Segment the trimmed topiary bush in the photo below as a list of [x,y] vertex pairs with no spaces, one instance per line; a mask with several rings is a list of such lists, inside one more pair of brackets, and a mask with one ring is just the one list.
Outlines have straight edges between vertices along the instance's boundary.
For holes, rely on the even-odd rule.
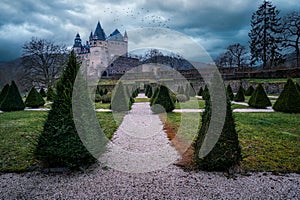
[[[77,169],[83,166],[87,166],[98,161],[89,152],[83,144],[75,126],[72,107],[72,96],[74,83],[79,67],[74,51],[72,51],[69,57],[67,65],[57,85],[57,95],[55,98],[44,125],[42,133],[38,137],[36,147],[34,151],[34,154],[37,160],[39,160],[44,167],[67,167],[73,169]],[[93,109],[90,99],[83,98],[84,108],[89,106]],[[91,136],[94,132],[90,130],[89,133]],[[90,120],[82,119],[79,121],[88,121]],[[77,109],[81,109],[79,106]]]
[[209,96],[209,92],[208,87],[206,84],[204,90],[202,94],[202,98],[203,100],[207,100]]
[[185,95],[181,94],[179,94],[176,96],[177,102],[184,102],[188,101],[188,99]]
[[10,85],[6,95],[1,103],[0,108],[0,110],[8,112],[13,111],[17,111],[24,110],[25,106],[25,105],[20,94],[17,86],[13,80]]
[[40,95],[35,88],[36,87],[32,87],[25,101],[25,105],[28,107],[37,108],[42,106],[46,103],[45,102],[41,95]]
[[291,79],[288,79],[287,83],[285,85],[283,90],[275,103],[273,107],[274,110],[277,111],[288,113],[300,113],[300,93],[297,87]]
[[203,88],[201,86],[197,94],[198,96],[202,96],[203,90]]
[[108,94],[102,96],[101,99],[102,103],[111,103],[111,96],[112,96],[110,92],[106,93]]
[[245,101],[244,90],[242,86],[240,86],[236,95],[234,99],[236,102],[244,102]]
[[54,91],[51,87],[47,89],[47,100],[50,101],[54,101],[55,96],[55,92]]
[[161,85],[159,89],[156,97],[153,101],[151,108],[152,112],[156,114],[164,112],[163,111],[163,109],[159,108],[160,107],[156,105],[158,105],[162,106],[166,112],[171,112],[174,110],[175,106],[171,96],[170,95],[169,89],[163,85]]
[[229,98],[227,98],[227,107],[225,121],[223,128],[218,141],[210,152],[202,158],[199,157],[199,153],[202,145],[207,134],[210,123],[212,119],[211,118],[212,113],[211,102],[210,97],[208,92],[205,106],[205,110],[202,116],[202,125],[197,137],[194,143],[194,156],[195,162],[199,169],[203,170],[212,171],[223,171],[228,170],[233,167],[239,165],[242,159],[241,154],[241,150],[238,138],[238,134],[235,128],[235,121],[232,113],[231,104]]
[[226,89],[227,94],[230,100],[233,101],[234,97],[234,95],[232,89],[230,85],[228,85]]
[[158,84],[155,88],[154,92],[150,100],[150,106],[152,106],[155,98],[157,98],[159,91],[160,87]]
[[295,83],[298,90],[300,93],[300,87],[299,83]]
[[245,94],[245,96],[251,96],[255,90],[251,84],[246,91]]
[[253,93],[250,98],[248,103],[250,107],[257,108],[265,108],[269,106],[272,106],[271,102],[268,97],[262,85],[260,84],[258,84],[258,85]]
[[6,84],[1,91],[0,96],[0,106],[2,102],[6,96],[9,89],[9,84]]
[[131,103],[129,94],[127,89],[123,86],[122,82],[118,83],[120,84],[117,84],[116,88],[112,96],[111,104],[110,106],[113,111],[120,112],[129,111],[131,106]]
[[47,97],[47,95],[44,89],[42,87],[39,92],[40,96],[41,94],[41,97],[45,98],[43,97]]

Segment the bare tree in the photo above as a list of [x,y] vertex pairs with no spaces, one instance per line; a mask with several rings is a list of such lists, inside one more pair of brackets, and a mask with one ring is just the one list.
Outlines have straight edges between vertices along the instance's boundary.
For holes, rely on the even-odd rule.
[[59,77],[66,62],[66,58],[67,50],[64,45],[57,45],[53,42],[45,39],[33,38],[28,42],[26,42],[23,46],[22,60],[22,64],[24,68],[24,72],[23,83],[29,86],[36,85],[40,87],[52,87],[55,82]]
[[238,43],[235,44],[231,45],[230,44],[227,48],[228,52],[231,54],[234,59],[234,64],[236,64],[239,70],[240,68],[241,70],[242,63],[244,60],[244,58],[247,53],[246,47]]
[[294,49],[295,49],[296,57],[296,66],[299,67],[300,47],[300,12],[293,11],[284,16],[282,20],[283,30],[284,39],[283,40],[283,47],[290,47]]

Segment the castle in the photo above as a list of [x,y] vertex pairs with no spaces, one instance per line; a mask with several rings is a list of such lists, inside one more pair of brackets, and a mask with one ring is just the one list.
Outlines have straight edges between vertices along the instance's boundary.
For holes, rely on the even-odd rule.
[[85,65],[84,72],[89,78],[99,78],[107,67],[117,58],[120,56],[127,56],[128,50],[128,37],[126,31],[123,36],[117,28],[107,37],[101,25],[98,21],[95,31],[90,33],[89,39],[84,45],[78,32],[75,38],[73,48],[76,54],[78,59],[82,61]]

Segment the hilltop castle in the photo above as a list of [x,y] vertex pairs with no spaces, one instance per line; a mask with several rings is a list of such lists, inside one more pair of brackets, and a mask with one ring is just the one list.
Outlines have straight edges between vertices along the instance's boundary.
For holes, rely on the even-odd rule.
[[84,71],[88,77],[97,78],[101,77],[103,72],[114,60],[120,56],[127,56],[128,50],[128,37],[126,31],[123,36],[117,28],[107,37],[101,25],[98,21],[95,31],[90,33],[89,39],[84,45],[78,32],[75,38],[73,48],[77,56],[80,60],[86,64]]

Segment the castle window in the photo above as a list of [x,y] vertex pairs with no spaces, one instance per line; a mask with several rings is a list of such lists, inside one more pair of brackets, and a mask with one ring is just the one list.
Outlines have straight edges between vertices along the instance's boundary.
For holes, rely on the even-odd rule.
[[94,45],[96,45],[96,41],[95,40]]

